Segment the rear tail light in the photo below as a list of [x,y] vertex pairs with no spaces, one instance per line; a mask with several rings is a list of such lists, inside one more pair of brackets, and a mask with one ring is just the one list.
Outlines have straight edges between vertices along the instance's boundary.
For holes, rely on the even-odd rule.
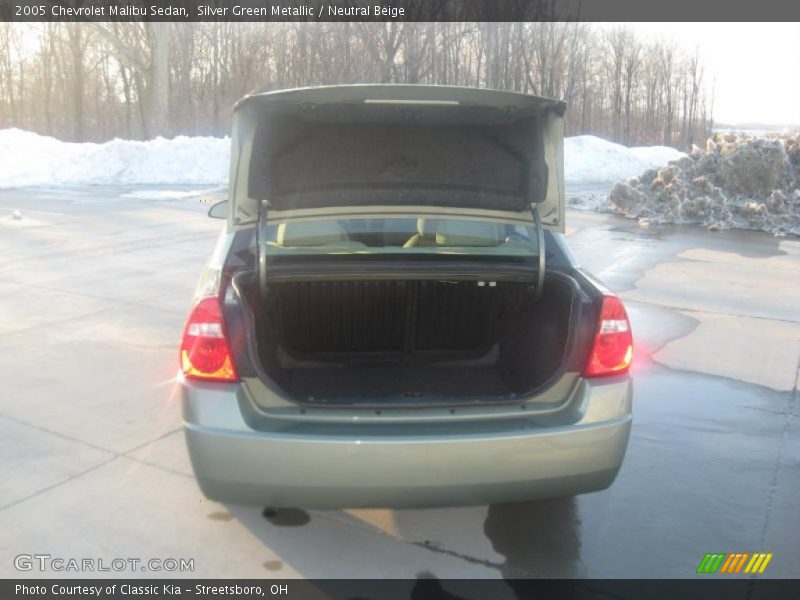
[[185,326],[180,352],[181,367],[185,377],[194,379],[231,382],[237,378],[226,333],[219,299],[215,297],[204,297],[194,307]]
[[633,341],[630,323],[622,302],[615,296],[604,296],[593,344],[584,372],[585,377],[595,377],[619,374],[629,371],[633,352]]

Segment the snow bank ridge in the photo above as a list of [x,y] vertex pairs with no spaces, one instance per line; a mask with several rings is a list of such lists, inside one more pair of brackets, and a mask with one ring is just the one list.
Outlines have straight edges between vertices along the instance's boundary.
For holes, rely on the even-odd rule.
[[0,188],[35,186],[69,186],[88,185],[173,184],[219,185],[227,182],[230,147],[230,138],[196,137],[181,136],[169,140],[162,138],[146,141],[113,140],[103,144],[85,143],[69,143],[18,129],[0,130]]
[[636,147],[628,147],[591,135],[582,135],[565,139],[565,182],[567,186],[589,186],[602,187],[606,184],[608,190],[617,181],[624,180],[641,173],[647,169],[661,166],[670,161],[682,158],[685,154],[673,148],[664,146]]
[[[0,130],[0,187],[104,185],[170,185],[223,185],[227,184],[230,138],[196,137],[179,137],[170,140],[159,138],[149,141],[114,140],[103,144],[62,142],[56,139],[17,129]],[[568,138],[565,142],[565,177],[568,185],[605,183],[610,188],[614,182],[636,175],[648,168],[662,165],[685,154],[664,146],[629,148],[589,135]]]

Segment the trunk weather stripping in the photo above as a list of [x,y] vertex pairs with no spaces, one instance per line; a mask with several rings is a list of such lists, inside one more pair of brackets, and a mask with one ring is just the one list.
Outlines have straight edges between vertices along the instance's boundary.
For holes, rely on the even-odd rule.
[[546,260],[545,249],[544,230],[537,204],[531,202],[531,211],[537,234],[539,262],[538,269],[537,278],[535,286],[535,299],[537,302],[542,298],[545,273],[545,266]]
[[260,296],[262,300],[266,298],[267,288],[267,215],[269,204],[269,200],[263,199],[259,205],[258,218],[258,224],[256,232],[257,260],[258,259],[257,271],[258,279],[258,288]]

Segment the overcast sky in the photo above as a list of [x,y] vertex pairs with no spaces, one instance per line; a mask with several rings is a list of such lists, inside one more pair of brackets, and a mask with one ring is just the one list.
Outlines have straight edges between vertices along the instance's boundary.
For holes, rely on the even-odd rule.
[[698,47],[706,65],[708,84],[715,78],[715,121],[726,123],[755,122],[769,124],[789,124],[800,125],[800,23],[628,23],[641,34],[649,38],[661,37],[673,40],[691,51]]

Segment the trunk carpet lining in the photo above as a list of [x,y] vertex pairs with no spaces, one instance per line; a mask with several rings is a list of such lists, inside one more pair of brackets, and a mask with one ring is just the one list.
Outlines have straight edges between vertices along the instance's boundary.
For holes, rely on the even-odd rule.
[[348,402],[354,397],[396,400],[401,397],[410,400],[427,396],[449,397],[455,388],[461,390],[460,396],[510,396],[512,392],[495,366],[476,368],[398,365],[393,366],[347,367],[327,367],[292,369],[288,391],[294,396],[305,399],[328,400],[335,403],[336,399]]
[[573,298],[571,288],[558,281],[551,281],[541,302],[533,302],[527,285],[516,283],[478,286],[476,282],[414,281],[390,281],[293,282],[272,285],[268,299],[257,315],[260,363],[272,381],[298,400],[348,404],[361,401],[395,403],[470,398],[511,399],[528,393],[554,374],[563,362]]

